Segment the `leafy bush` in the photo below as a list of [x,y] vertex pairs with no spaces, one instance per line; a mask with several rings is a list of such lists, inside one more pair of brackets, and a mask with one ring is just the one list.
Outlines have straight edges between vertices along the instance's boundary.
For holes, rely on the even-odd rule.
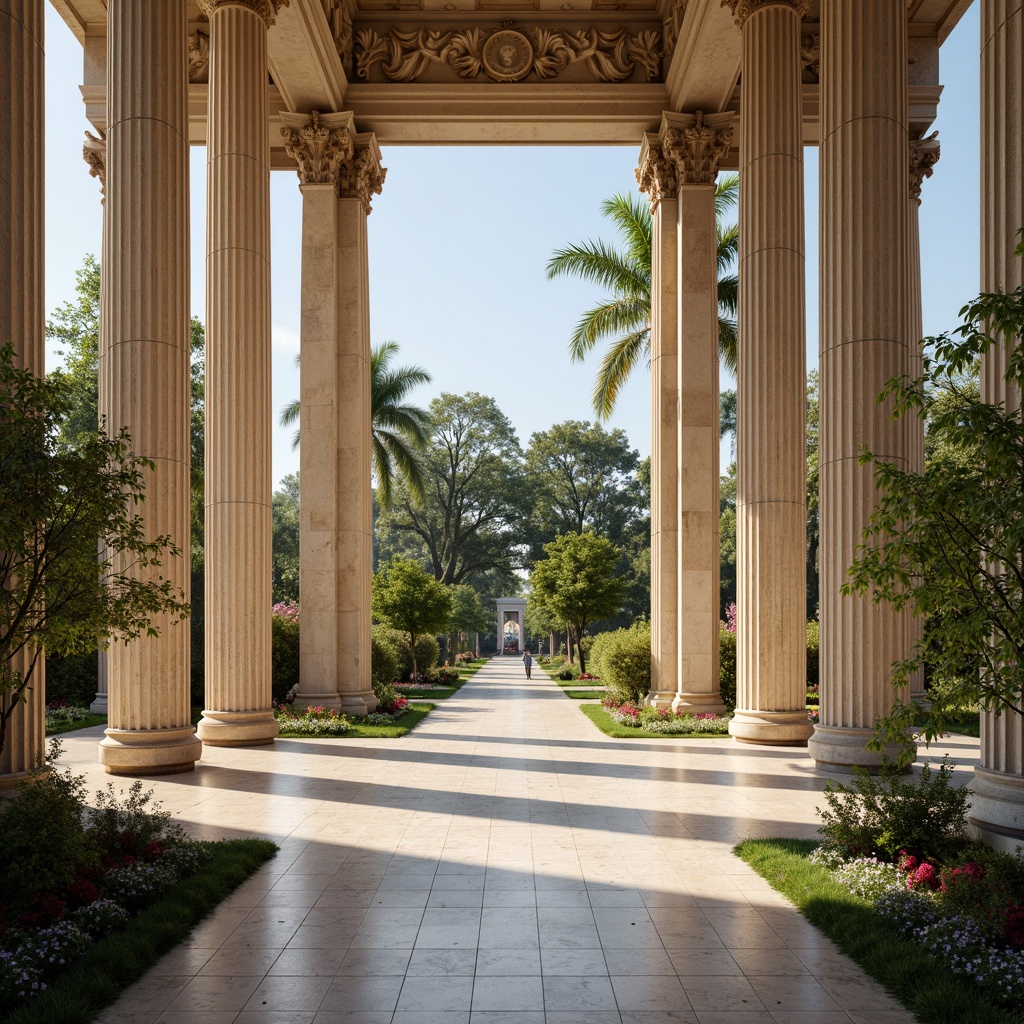
[[[429,675],[437,665],[440,652],[439,644],[433,635],[419,635],[416,641],[416,663],[418,671],[425,676]],[[404,680],[410,679],[413,669],[412,651],[408,640],[408,636],[398,631],[392,631],[399,659],[399,679]]]
[[873,857],[860,857],[839,866],[834,872],[836,879],[846,886],[857,896],[872,903],[888,892],[905,889],[904,874],[895,863],[881,861]]
[[153,791],[143,791],[142,781],[136,780],[130,787],[127,796],[119,797],[112,783],[108,783],[106,791],[97,791],[95,809],[90,813],[89,828],[97,837],[102,848],[110,854],[115,852],[121,856],[142,857],[157,844],[161,847],[186,839],[184,830],[178,825],[171,822],[170,813],[162,810],[158,803],[152,803]]
[[371,638],[371,674],[374,693],[380,702],[381,696],[377,687],[389,686],[399,679],[400,665],[401,658],[393,631],[388,626],[379,624],[372,627]]
[[55,655],[46,657],[46,696],[48,701],[65,700],[68,705],[87,708],[95,698],[98,687],[98,655],[96,650],[88,653],[61,657]]
[[274,613],[272,617],[272,694],[275,705],[283,702],[291,689],[299,683],[300,662],[299,649],[299,621],[297,615]]
[[374,726],[389,726],[395,723],[391,715],[383,712],[372,712],[363,719],[363,724]]
[[826,810],[817,809],[822,821],[819,831],[828,844],[836,848],[847,858],[883,853],[889,860],[894,860],[901,849],[928,858],[940,858],[955,851],[964,842],[966,813],[970,790],[951,786],[953,765],[946,758],[936,772],[923,764],[919,778],[905,781],[893,765],[885,763],[877,776],[855,766],[852,786],[830,780],[825,785]]
[[722,627],[719,631],[719,691],[723,702],[729,712],[734,711],[736,706],[737,676],[737,665],[736,632]]
[[810,686],[816,686],[819,682],[819,662],[820,628],[818,620],[811,620],[807,622],[806,635],[806,665],[807,681]]
[[591,653],[592,664],[597,673],[605,683],[607,696],[618,703],[641,702],[648,696],[651,683],[651,628],[649,622],[641,621],[630,627],[600,634],[594,641]]

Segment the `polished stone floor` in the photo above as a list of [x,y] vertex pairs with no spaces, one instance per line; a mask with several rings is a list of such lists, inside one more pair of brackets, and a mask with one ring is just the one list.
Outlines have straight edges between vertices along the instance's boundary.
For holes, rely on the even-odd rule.
[[[738,839],[754,836],[813,836],[823,782],[804,751],[740,746],[729,740],[614,740],[602,735],[539,669],[528,684],[518,659],[494,659],[411,735],[401,740],[279,740],[273,748],[207,749],[194,774],[153,780],[159,799],[195,836],[268,836],[280,843],[280,853],[102,1016],[104,1024],[771,1024],[901,1024],[913,1019],[729,850]],[[98,729],[66,738],[66,759],[87,773],[92,788],[106,781],[95,761]],[[969,771],[978,742],[956,738],[930,753],[949,751]]]

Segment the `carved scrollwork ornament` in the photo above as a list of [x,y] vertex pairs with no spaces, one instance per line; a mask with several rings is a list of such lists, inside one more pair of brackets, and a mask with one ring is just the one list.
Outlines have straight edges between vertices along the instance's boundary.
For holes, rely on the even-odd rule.
[[343,165],[340,176],[340,198],[360,199],[367,214],[371,213],[371,202],[373,195],[380,195],[386,177],[387,169],[381,165],[375,152],[368,147],[356,151],[353,159],[347,165]]
[[802,34],[801,41],[801,55],[802,81],[806,84],[814,84],[820,82],[820,33],[816,32]]
[[663,23],[663,40],[664,58],[666,63],[671,60],[680,32],[688,0],[670,0],[669,11]]
[[634,172],[640,191],[648,196],[652,214],[662,200],[675,198],[678,193],[678,184],[675,165],[673,161],[667,157],[657,135],[646,135],[639,165]]
[[286,152],[298,163],[298,175],[301,184],[331,184],[338,188],[342,165],[352,162],[354,153],[354,144],[350,131],[344,127],[330,128],[322,124],[319,111],[313,110],[307,124],[301,128],[281,127]]
[[204,31],[198,30],[188,36],[188,49],[189,67],[188,76],[190,82],[195,82],[206,68],[209,62],[209,37]]
[[731,125],[708,125],[703,111],[696,111],[692,123],[686,126],[665,128],[663,139],[663,147],[668,157],[674,162],[679,185],[714,185],[722,161],[727,154],[733,140],[733,129]]
[[932,176],[935,166],[940,159],[941,149],[938,137],[938,130],[928,136],[920,139],[911,139],[910,144],[910,186],[911,196],[917,205],[921,205],[921,192],[924,179]]
[[810,4],[810,0],[721,0],[721,5],[729,7],[735,18],[737,24],[741,29],[751,15],[764,8],[778,6],[792,8],[802,18],[807,14]]
[[354,36],[352,18],[345,0],[322,0],[322,5],[339,57],[347,68],[351,65],[354,49]]
[[98,178],[101,185],[101,197],[105,199],[106,144],[105,132],[100,131],[99,138],[86,129],[85,134],[86,140],[83,146],[83,157],[89,168],[89,175]]
[[218,9],[230,6],[239,6],[252,11],[260,16],[268,27],[274,24],[278,12],[281,8],[289,5],[289,0],[197,0],[199,8],[208,18],[212,18],[213,13]]

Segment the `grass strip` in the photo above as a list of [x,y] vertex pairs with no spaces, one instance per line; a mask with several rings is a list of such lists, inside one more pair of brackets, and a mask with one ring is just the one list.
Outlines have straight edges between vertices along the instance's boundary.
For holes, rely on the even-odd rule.
[[564,695],[569,698],[578,700],[589,699],[594,699],[603,700],[606,692],[604,688],[596,689],[582,689],[578,690],[568,689],[563,689]]
[[125,928],[89,945],[87,953],[67,971],[54,979],[47,991],[3,1018],[3,1024],[86,1024],[156,963],[159,958],[183,940],[199,922],[261,865],[276,854],[278,846],[266,840],[247,839],[208,844],[213,850],[213,859],[192,875],[180,881],[162,897],[130,921]]
[[813,841],[785,839],[751,839],[738,844],[733,850],[777,890],[789,898],[810,922],[822,930],[844,952],[902,1003],[923,1024],[1022,1024],[1024,1014],[1002,1009],[989,1002],[976,986],[952,972],[917,944],[898,935],[874,913],[873,908],[835,880],[827,869],[809,862],[806,858],[817,844]]
[[619,739],[647,739],[654,740],[677,739],[717,739],[728,738],[728,734],[690,733],[680,733],[664,734],[647,732],[638,727],[622,726],[615,722],[607,711],[600,704],[579,704],[579,710],[591,720],[595,726],[608,736]]
[[86,717],[74,722],[70,722],[51,727],[46,727],[46,736],[56,735],[93,727],[99,725],[105,725],[107,721],[107,715],[90,714]]
[[366,725],[353,722],[348,731],[340,735],[328,734],[320,736],[306,732],[301,733],[290,731],[282,725],[279,735],[282,738],[313,738],[343,741],[352,738],[397,738],[405,735],[418,725],[437,706],[432,703],[416,703],[409,705],[407,711],[390,725]]
[[412,699],[417,699],[444,700],[451,696],[461,687],[462,683],[453,686],[449,686],[429,688],[418,688],[396,687],[396,691],[402,696]]

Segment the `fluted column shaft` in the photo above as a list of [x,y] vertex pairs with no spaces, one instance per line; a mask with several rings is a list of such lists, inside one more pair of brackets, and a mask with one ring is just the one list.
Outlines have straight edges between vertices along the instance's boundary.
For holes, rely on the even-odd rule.
[[[1024,142],[1020,114],[1024,106],[1024,86],[1019,71],[1024,62],[1024,0],[981,0],[981,290],[1010,292],[1023,284],[1021,259],[1013,254],[1024,219]],[[1005,711],[1001,716],[983,712],[981,720],[981,757],[973,783],[971,822],[989,842],[1011,853],[1024,840],[1024,726],[1019,715]],[[1021,393],[1002,378],[1006,368],[1006,350],[998,349],[986,354],[982,359],[981,386],[983,400],[1003,403],[1006,409],[1021,409]]]
[[806,5],[794,0],[738,11],[743,35],[741,174],[740,210],[737,516],[737,708],[729,732],[740,741],[802,745],[810,733],[806,712],[806,369],[800,16]]
[[888,0],[832,0],[821,9],[821,356],[821,444],[820,448],[821,566],[820,724],[810,742],[810,753],[821,764],[844,769],[856,764],[877,764],[880,756],[865,749],[876,720],[892,707],[891,664],[908,655],[909,615],[872,602],[870,597],[842,597],[840,590],[878,496],[871,467],[858,464],[862,448],[905,468],[911,464],[910,417],[893,420],[891,406],[876,401],[886,380],[912,370],[908,305],[909,250],[909,162],[906,5]]
[[[0,134],[5,144],[0,149],[0,345],[13,344],[17,364],[40,375],[45,373],[44,323],[44,0],[0,0]],[[40,654],[33,674],[28,700],[14,711],[9,723],[4,749],[0,754],[0,787],[42,763],[45,727],[45,660]],[[30,656],[27,652],[13,666],[21,674],[29,668]]]
[[[154,4],[141,0],[109,0],[107,34],[107,120],[104,273],[106,279],[100,331],[106,381],[104,414],[110,434],[127,427],[136,453],[152,460],[156,468],[146,473],[145,523],[148,537],[167,533],[182,551],[179,558],[166,557],[159,572],[187,595],[189,591],[189,194],[185,0]],[[107,771],[116,774],[160,774],[192,770],[202,750],[190,721],[189,680],[189,629],[165,615],[155,620],[160,634],[110,646],[108,664],[108,726],[98,754]]]
[[271,742],[277,733],[271,694],[271,468],[269,110],[266,31],[274,9],[268,1],[262,13],[233,0],[203,0],[210,20],[207,198],[207,221],[205,558],[206,704],[198,730],[202,741],[215,745],[243,745]]

